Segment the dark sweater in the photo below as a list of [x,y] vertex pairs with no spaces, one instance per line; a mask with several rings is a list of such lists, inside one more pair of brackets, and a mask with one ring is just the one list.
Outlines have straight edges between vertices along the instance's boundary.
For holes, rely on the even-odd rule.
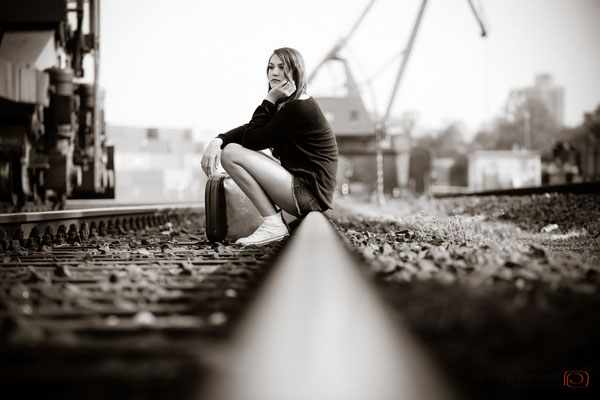
[[222,149],[229,143],[237,143],[249,149],[256,150],[271,148],[275,157],[279,158],[283,167],[302,180],[313,192],[321,204],[323,210],[331,208],[333,196],[336,184],[336,176],[338,159],[337,144],[329,124],[315,100],[311,98],[304,100],[293,100],[289,102],[278,111],[275,105],[266,100],[256,109],[249,123],[217,136],[223,140]]

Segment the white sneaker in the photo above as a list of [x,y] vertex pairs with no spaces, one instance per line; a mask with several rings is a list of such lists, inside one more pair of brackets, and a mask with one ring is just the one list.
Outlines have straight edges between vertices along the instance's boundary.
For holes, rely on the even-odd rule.
[[278,241],[289,235],[288,229],[282,220],[275,222],[270,222],[266,220],[256,229],[256,231],[247,237],[238,239],[235,243],[245,245],[262,245],[274,241]]

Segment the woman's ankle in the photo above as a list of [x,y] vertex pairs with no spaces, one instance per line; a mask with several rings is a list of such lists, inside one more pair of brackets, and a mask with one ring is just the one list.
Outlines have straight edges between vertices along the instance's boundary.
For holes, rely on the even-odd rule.
[[271,224],[283,224],[283,220],[280,212],[275,214],[263,217],[265,221]]

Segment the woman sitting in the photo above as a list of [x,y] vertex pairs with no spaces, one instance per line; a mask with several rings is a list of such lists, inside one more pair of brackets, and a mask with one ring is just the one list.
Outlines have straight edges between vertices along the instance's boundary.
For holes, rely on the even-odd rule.
[[[250,122],[219,135],[209,143],[202,157],[202,168],[209,177],[214,172],[219,154],[222,166],[252,202],[265,220],[249,237],[239,239],[235,242],[243,245],[257,245],[279,240],[289,235],[288,229],[276,206],[300,219],[312,211],[321,212],[331,208],[335,188],[338,157],[336,141],[329,124],[315,100],[306,93],[307,84],[303,58],[297,50],[290,48],[280,48],[270,57],[267,68],[268,92],[264,100],[255,111]],[[262,149],[271,149],[273,155],[279,162],[263,153]]]

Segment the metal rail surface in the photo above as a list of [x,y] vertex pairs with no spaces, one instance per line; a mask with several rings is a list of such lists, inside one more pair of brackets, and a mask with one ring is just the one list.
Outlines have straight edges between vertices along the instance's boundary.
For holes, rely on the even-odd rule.
[[231,343],[224,351],[215,376],[209,380],[210,386],[201,398],[222,399],[338,399],[342,400],[363,399],[445,399],[455,397],[425,352],[407,330],[393,321],[378,294],[361,273],[361,266],[322,214],[313,212],[304,219],[278,258],[265,285],[239,325]]
[[[68,232],[75,232],[80,235],[86,230],[88,235],[94,229],[107,231],[125,229],[142,225],[156,225],[167,221],[165,216],[193,212],[199,213],[204,211],[204,206],[198,203],[141,205],[129,206],[105,207],[82,209],[0,214],[0,240],[19,240],[22,247],[25,243],[25,239],[39,240],[43,235],[53,236],[56,232],[64,234],[64,239],[68,239]],[[68,226],[70,231],[65,231]]]
[[591,194],[600,194],[600,181],[596,181],[592,182],[584,182],[568,184],[540,186],[508,189],[501,189],[484,191],[460,193],[442,193],[434,194],[434,197],[439,198],[451,197],[472,196],[515,196],[536,194],[553,193]]

